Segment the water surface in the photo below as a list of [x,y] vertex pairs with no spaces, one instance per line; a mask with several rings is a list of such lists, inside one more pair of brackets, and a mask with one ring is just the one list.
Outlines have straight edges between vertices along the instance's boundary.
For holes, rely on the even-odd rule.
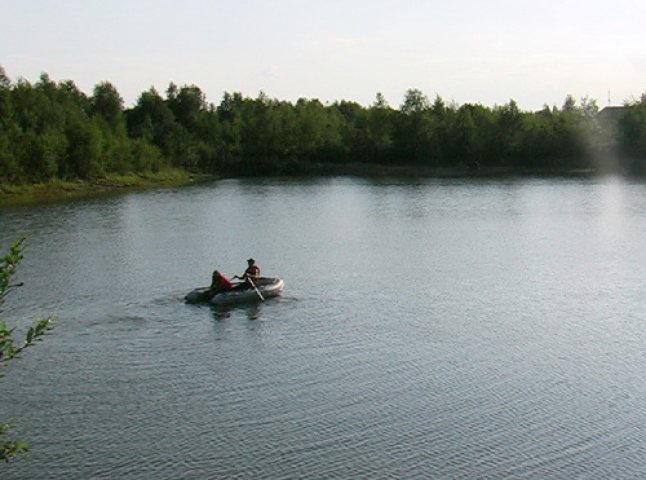
[[[338,178],[322,180],[284,180],[222,181],[207,185],[0,211],[0,239],[3,245],[25,232],[30,243],[16,280],[27,284],[10,295],[2,316],[22,331],[35,314],[54,314],[60,317],[52,334],[5,369],[0,391],[0,418],[13,420],[17,433],[30,441],[30,461],[0,467],[2,479],[43,478],[199,479],[204,478],[642,478],[646,477],[645,332],[646,190],[643,184],[616,179],[574,180],[364,180]],[[191,288],[209,283],[212,268],[240,275],[249,256],[255,256],[267,276],[282,276],[286,285],[283,296],[258,305],[221,309],[183,304],[182,298]]]

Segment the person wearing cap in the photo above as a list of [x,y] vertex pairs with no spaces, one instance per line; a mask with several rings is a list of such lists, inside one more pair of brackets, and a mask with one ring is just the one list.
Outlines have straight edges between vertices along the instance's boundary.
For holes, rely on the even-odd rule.
[[254,285],[256,281],[257,282],[260,277],[260,268],[252,257],[247,260],[248,266],[247,268],[242,276],[237,276],[233,277],[244,280],[246,285],[251,286],[252,281]]

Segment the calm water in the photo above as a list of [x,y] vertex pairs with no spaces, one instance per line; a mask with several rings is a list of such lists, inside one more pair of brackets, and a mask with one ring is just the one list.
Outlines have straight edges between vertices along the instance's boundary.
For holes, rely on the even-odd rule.
[[[59,316],[54,332],[6,369],[0,385],[0,418],[13,420],[17,434],[31,442],[30,461],[0,466],[1,479],[117,479],[476,478],[646,478],[646,332],[644,320],[646,309],[646,185],[612,178],[594,180],[404,181],[336,179],[313,181],[225,181],[207,185],[0,211],[0,240],[4,246],[21,233],[29,234],[29,247],[16,281],[26,282],[5,304],[4,318],[24,331],[30,317],[40,313]],[[287,285],[283,296],[260,305],[224,310],[183,304],[182,298],[191,288],[209,283],[212,268],[240,275],[249,256],[256,257],[266,276],[281,276]]]

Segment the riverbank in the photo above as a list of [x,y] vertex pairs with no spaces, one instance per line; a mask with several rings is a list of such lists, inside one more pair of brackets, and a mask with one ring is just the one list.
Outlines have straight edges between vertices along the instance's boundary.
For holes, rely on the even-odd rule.
[[383,177],[418,178],[487,178],[510,177],[577,177],[602,175],[604,172],[590,168],[572,169],[557,168],[549,169],[536,169],[512,167],[483,167],[471,168],[466,166],[452,167],[434,167],[414,165],[387,165],[352,163],[342,165],[326,163],[319,163],[306,166],[301,170],[296,169],[287,173],[287,175],[322,176],[353,176],[378,178]]
[[286,168],[244,169],[219,175],[195,174],[179,169],[166,170],[156,173],[117,175],[109,175],[103,178],[90,181],[82,180],[67,181],[55,179],[45,183],[29,184],[0,184],[0,207],[56,201],[97,196],[131,190],[177,187],[220,178],[240,178],[254,176],[314,177],[347,176],[374,178],[396,177],[403,178],[481,178],[520,177],[588,177],[605,173],[591,169],[524,169],[505,167],[491,167],[469,168],[465,167],[443,168],[408,165],[385,165],[354,163],[347,164],[325,163],[295,163]]
[[103,195],[131,190],[140,190],[152,188],[166,188],[182,186],[214,178],[213,176],[198,174],[194,174],[178,169],[172,169],[153,173],[119,175],[113,174],[96,180],[76,180],[68,181],[56,179],[43,183],[29,184],[0,184],[0,207],[50,202]]

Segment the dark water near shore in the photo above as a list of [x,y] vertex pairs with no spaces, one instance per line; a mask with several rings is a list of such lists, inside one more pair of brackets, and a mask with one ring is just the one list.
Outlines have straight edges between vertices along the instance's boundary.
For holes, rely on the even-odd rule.
[[[16,280],[27,283],[9,296],[2,318],[24,331],[30,317],[42,313],[60,317],[52,334],[5,369],[0,385],[0,419],[13,421],[16,433],[30,442],[30,461],[0,466],[3,479],[402,478],[646,478],[646,332],[644,321],[646,309],[646,184],[611,178],[578,180],[421,180],[417,183],[347,179],[227,181],[193,187],[135,193],[122,196],[0,211],[0,240],[4,246],[21,233],[29,234],[29,247]],[[227,310],[183,304],[182,298],[191,288],[208,283],[214,266],[231,275],[242,272],[247,257],[256,256],[266,276],[282,276],[286,285],[282,298]]]

